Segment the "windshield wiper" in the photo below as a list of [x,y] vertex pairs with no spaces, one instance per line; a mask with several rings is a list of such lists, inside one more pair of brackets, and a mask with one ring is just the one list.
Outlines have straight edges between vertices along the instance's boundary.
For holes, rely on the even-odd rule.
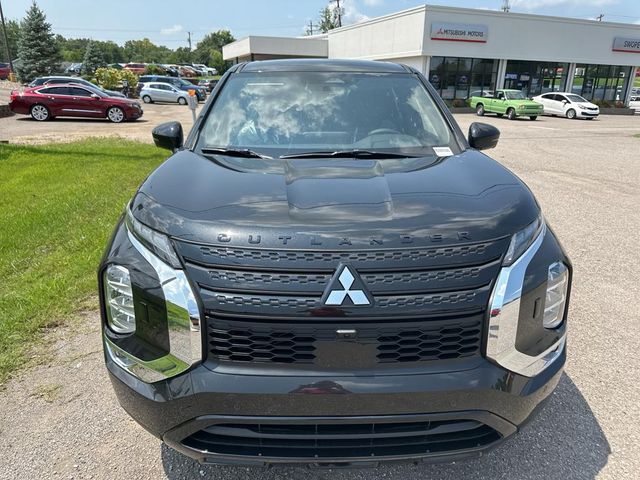
[[307,152],[285,155],[278,157],[282,159],[322,158],[346,158],[369,159],[380,159],[403,158],[415,158],[416,156],[407,154],[386,152],[355,149],[350,150],[322,151],[311,152]]
[[265,155],[259,153],[249,149],[226,148],[224,147],[206,147],[201,149],[203,154],[220,154],[230,156],[246,158],[251,158],[272,159],[272,157]]

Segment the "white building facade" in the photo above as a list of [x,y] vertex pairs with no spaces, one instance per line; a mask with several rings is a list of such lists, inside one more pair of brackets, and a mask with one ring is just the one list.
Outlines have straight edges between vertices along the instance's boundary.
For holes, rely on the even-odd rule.
[[423,72],[445,101],[451,104],[462,103],[469,95],[499,88],[520,89],[530,96],[551,91],[572,91],[590,100],[627,102],[640,64],[640,25],[626,24],[494,11],[425,5],[333,30],[324,36],[290,38],[284,37],[248,37],[223,47],[223,57],[234,62],[274,58],[342,58],[392,61],[409,65]]

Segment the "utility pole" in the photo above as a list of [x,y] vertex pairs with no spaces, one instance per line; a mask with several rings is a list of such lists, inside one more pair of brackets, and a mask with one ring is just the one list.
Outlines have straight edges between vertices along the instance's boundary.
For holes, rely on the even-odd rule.
[[600,15],[596,17],[596,19],[598,22],[602,22],[602,20],[604,16],[604,14],[600,14]]
[[314,31],[313,22],[312,20],[309,20],[309,23],[308,30],[307,30],[309,35],[313,35]]
[[338,14],[338,27],[342,27],[341,16],[340,0],[330,0],[330,3],[336,3],[336,6]]
[[508,0],[504,0],[503,3],[502,7],[501,7],[503,12],[508,13],[509,13],[511,7],[510,5],[510,1]]
[[190,32],[187,32],[188,36],[189,52],[189,61],[191,61],[191,54],[192,46],[192,42],[191,38],[192,32],[188,31]]
[[12,74],[16,74],[15,73],[13,66],[11,54],[9,46],[8,39],[6,31],[6,26],[2,8],[1,1],[0,2],[0,18],[2,25],[6,51],[11,71]]

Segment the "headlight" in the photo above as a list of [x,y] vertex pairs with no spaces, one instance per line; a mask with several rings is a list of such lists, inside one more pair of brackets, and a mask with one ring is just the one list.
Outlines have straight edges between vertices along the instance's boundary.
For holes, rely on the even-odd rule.
[[518,108],[520,109],[524,109],[527,107],[524,105],[519,105]]
[[165,262],[174,268],[182,268],[181,264],[172,246],[168,237],[148,227],[135,219],[130,209],[131,208],[127,208],[126,217],[126,226],[144,246],[148,248]]
[[522,255],[533,242],[541,231],[544,223],[541,216],[540,216],[526,227],[512,236],[511,241],[503,262],[504,267],[510,265]]
[[557,262],[550,265],[548,271],[548,277],[543,318],[543,326],[550,329],[558,327],[562,323],[564,314],[568,284],[568,268],[561,262]]
[[104,274],[105,301],[107,317],[107,323],[110,329],[117,333],[127,334],[135,332],[136,326],[133,298],[129,270],[123,266],[115,265],[110,265],[106,270]]

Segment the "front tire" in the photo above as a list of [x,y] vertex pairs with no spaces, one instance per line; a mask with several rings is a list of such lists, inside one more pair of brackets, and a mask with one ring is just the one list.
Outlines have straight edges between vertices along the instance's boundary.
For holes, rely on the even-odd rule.
[[566,113],[566,117],[569,119],[575,119],[576,117],[576,111],[573,109],[569,109]]
[[485,112],[484,106],[482,103],[478,103],[476,107],[476,112],[477,116],[484,116]]
[[178,103],[181,105],[185,105],[187,104],[187,100],[183,97],[179,97],[178,99]]
[[142,98],[143,102],[148,104],[153,103],[153,102],[150,96],[146,95],[145,94]]
[[531,121],[534,121],[539,117],[535,116],[531,116],[529,117]]
[[515,120],[517,116],[516,115],[515,109],[511,108],[510,107],[507,111],[507,116],[509,120]]
[[107,113],[107,117],[111,122],[116,123],[120,123],[124,121],[125,119],[125,115],[122,109],[118,107],[112,107],[108,109]]
[[49,109],[45,106],[41,104],[35,104],[30,109],[30,115],[34,120],[39,121],[46,121],[52,118]]

